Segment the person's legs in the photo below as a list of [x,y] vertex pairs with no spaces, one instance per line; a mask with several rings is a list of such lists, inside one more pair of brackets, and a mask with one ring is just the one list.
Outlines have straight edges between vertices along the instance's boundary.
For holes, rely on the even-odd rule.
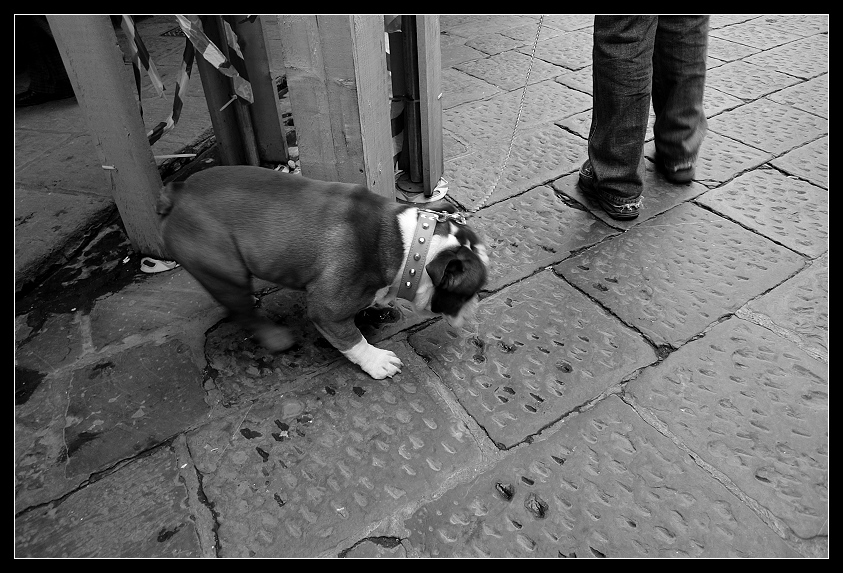
[[656,116],[654,132],[658,166],[663,170],[669,180],[690,181],[693,177],[693,170],[700,147],[707,130],[707,122],[703,106],[709,22],[709,16],[659,16],[653,58],[653,105]]
[[593,173],[596,194],[604,207],[606,202],[615,205],[635,205],[633,216],[637,215],[637,204],[642,193],[643,161],[643,147],[649,113],[652,75],[652,57],[656,32],[657,16],[595,16],[593,58],[593,99],[592,122],[589,136],[588,149],[590,167]]

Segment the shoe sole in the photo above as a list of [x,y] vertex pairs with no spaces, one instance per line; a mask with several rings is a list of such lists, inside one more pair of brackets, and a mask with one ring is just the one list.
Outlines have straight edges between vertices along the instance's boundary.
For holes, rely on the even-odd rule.
[[585,182],[581,176],[579,177],[578,184],[582,191],[591,198],[598,202],[598,203],[605,213],[615,220],[629,220],[637,218],[640,214],[637,212],[633,213],[619,212],[615,211],[615,206],[601,198],[596,192],[593,185]]

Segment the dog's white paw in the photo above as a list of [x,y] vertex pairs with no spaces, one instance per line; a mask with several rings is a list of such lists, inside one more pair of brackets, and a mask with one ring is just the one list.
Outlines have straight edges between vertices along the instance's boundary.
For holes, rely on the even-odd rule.
[[387,377],[391,377],[401,372],[403,364],[398,356],[391,351],[378,348],[369,344],[364,338],[363,340],[347,351],[342,352],[348,359],[357,364],[367,373],[375,379],[382,379]]

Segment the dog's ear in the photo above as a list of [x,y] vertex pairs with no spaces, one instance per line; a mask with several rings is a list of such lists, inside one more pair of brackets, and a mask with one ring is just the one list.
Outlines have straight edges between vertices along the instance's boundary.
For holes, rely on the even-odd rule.
[[455,292],[464,292],[468,295],[474,294],[485,282],[485,267],[474,252],[469,248],[462,246],[456,249],[449,249],[438,254],[425,268],[433,283],[436,287]]

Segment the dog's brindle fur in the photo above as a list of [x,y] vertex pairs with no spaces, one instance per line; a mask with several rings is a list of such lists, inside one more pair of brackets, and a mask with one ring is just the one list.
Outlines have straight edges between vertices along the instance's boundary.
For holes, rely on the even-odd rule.
[[[288,330],[257,314],[254,306],[252,276],[283,286],[306,291],[308,314],[321,334],[335,347],[376,379],[400,373],[401,362],[392,352],[369,345],[354,324],[355,314],[375,302],[384,304],[394,297],[415,227],[417,209],[381,197],[361,185],[319,181],[258,167],[216,167],[197,173],[182,183],[171,183],[162,190],[156,209],[161,218],[161,233],[167,252],[201,283],[212,296],[229,310],[235,322],[250,331],[268,351],[278,352],[295,344]],[[417,308],[445,314],[453,323],[459,324],[465,311],[476,302],[476,294],[485,283],[488,260],[484,247],[470,228],[447,221],[437,223],[427,259],[427,269],[413,302]],[[423,207],[456,212],[452,205],[443,201]]]

